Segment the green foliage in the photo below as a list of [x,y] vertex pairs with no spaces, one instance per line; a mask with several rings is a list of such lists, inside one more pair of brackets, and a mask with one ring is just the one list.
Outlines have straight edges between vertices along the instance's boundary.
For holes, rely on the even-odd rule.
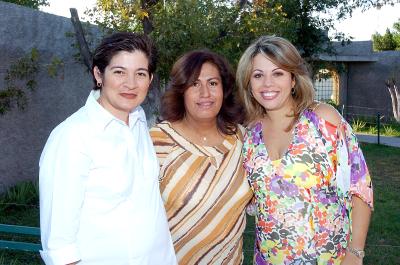
[[[207,48],[222,54],[235,66],[241,54],[253,40],[262,35],[276,35],[285,37],[295,44],[315,71],[321,68],[320,62],[313,59],[320,53],[333,51],[326,33],[330,30],[334,30],[334,22],[351,14],[352,9],[361,6],[367,8],[373,6],[369,0],[323,0],[268,0],[246,1],[200,0],[143,0],[139,1],[107,0],[98,0],[96,7],[84,12],[90,17],[91,21],[101,26],[108,34],[110,30],[141,32],[149,33],[158,47],[160,55],[159,73],[162,81],[166,81],[173,62],[183,53],[190,50],[202,48]],[[350,40],[341,33],[337,33],[335,39],[345,41]],[[380,4],[390,3],[390,1],[383,0],[375,3]]]
[[102,27],[107,34],[110,30],[144,32],[145,19],[151,19],[152,30],[150,34],[158,47],[159,55],[159,65],[158,72],[163,81],[167,80],[173,62],[181,55],[189,50],[207,48],[225,55],[235,65],[241,54],[251,41],[263,34],[281,34],[289,22],[283,15],[279,5],[273,8],[255,3],[250,7],[241,8],[229,1],[213,0],[196,1],[192,0],[178,0],[176,1],[134,1],[127,3],[120,1],[97,1],[97,7],[85,12],[94,22]]
[[153,25],[154,29],[151,34],[156,43],[159,50],[160,61],[159,72],[161,79],[167,80],[169,72],[174,62],[179,56],[188,51],[196,49],[207,48],[223,55],[235,66],[241,54],[248,45],[257,37],[263,34],[269,34],[281,32],[287,20],[283,17],[280,8],[276,8],[270,9],[263,6],[253,6],[252,10],[251,8],[240,9],[237,7],[227,6],[221,1],[206,0],[204,1],[194,1],[178,0],[178,1],[164,5],[160,3],[154,7]]
[[400,136],[400,132],[399,132],[393,127],[389,125],[385,125],[383,126],[384,130],[384,134],[388,136]]
[[47,67],[47,71],[49,76],[53,78],[57,77],[58,73],[58,71],[60,68],[60,67],[64,66],[64,65],[63,61],[59,58],[57,57],[53,57],[52,61],[50,63]]
[[370,126],[368,129],[368,134],[375,135],[377,135],[378,131],[377,126]]
[[352,129],[356,132],[362,132],[366,125],[366,122],[362,120],[358,119],[354,119],[351,123],[351,125]]
[[38,182],[26,181],[18,184],[8,189],[5,193],[1,195],[0,200],[0,208],[5,209],[12,207],[24,205],[31,206],[35,205],[38,206],[39,196]]
[[[0,223],[16,225],[21,225],[37,227],[39,226],[39,200],[38,183],[36,182],[26,181],[28,182],[22,182],[10,188],[4,193],[0,195]],[[18,265],[24,265],[28,264],[32,265],[36,264],[38,265],[43,264],[40,257],[39,253],[35,253],[20,251],[4,250],[0,248],[0,265],[7,265],[11,264]],[[15,240],[21,240],[29,242],[39,243],[38,237],[13,235],[6,233],[0,235],[2,239],[10,240],[12,238]]]
[[31,52],[21,58],[15,63],[11,65],[7,71],[4,79],[5,83],[5,88],[0,91],[0,115],[10,110],[15,103],[21,110],[25,108],[27,102],[26,91],[28,90],[33,91],[36,87],[36,83],[35,79],[39,71],[38,63],[39,59],[39,53],[37,49],[33,48]]
[[[351,125],[354,132],[368,134],[377,135],[378,131],[376,120],[376,118],[366,117],[360,117],[362,118],[354,119],[352,120]],[[381,123],[380,126],[380,135],[386,136],[399,137],[400,137],[400,125],[395,121],[386,121],[385,123]]]
[[48,6],[49,4],[48,0],[2,0],[3,2],[7,2],[12,3],[23,6],[28,7],[39,10],[39,7],[44,6]]
[[[32,48],[31,51],[19,59],[9,67],[4,78],[5,87],[0,90],[0,115],[4,115],[6,112],[11,110],[15,105],[21,110],[25,109],[27,102],[27,97],[26,92],[30,91],[34,91],[37,86],[36,78],[41,69],[39,62],[40,56],[39,52],[36,48]],[[55,78],[58,74],[58,69],[64,65],[61,59],[55,56],[47,66],[47,71],[50,77]]]
[[384,35],[377,33],[372,36],[373,43],[373,47],[375,51],[397,50],[400,50],[400,19],[399,21],[393,24],[393,29],[391,30],[387,27],[386,32]]

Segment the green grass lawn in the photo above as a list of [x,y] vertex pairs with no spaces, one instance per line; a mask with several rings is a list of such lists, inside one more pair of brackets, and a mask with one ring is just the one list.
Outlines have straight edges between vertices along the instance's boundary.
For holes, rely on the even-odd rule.
[[[396,265],[400,264],[400,148],[394,148],[381,145],[370,144],[361,145],[373,179],[375,210],[373,214],[368,236],[366,250],[366,256],[364,260],[364,265]],[[39,215],[38,208],[34,206],[17,206],[5,207],[0,205],[0,223],[17,224],[32,226],[39,226]],[[39,254],[33,253],[17,252],[0,250],[0,265],[37,265],[42,264]],[[248,265],[252,264],[252,259],[254,236],[254,219],[249,216],[246,230],[244,236],[244,254],[245,258],[244,265]],[[32,205],[38,204],[31,201],[31,195],[26,191],[21,194],[13,193],[12,200],[20,202],[26,200]],[[2,198],[0,202],[9,202],[9,199]],[[5,235],[0,235],[2,239]]]

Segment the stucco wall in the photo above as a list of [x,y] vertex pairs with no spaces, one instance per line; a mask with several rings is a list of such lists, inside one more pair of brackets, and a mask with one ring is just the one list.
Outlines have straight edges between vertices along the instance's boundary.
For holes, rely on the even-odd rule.
[[387,117],[393,117],[390,95],[385,86],[385,81],[394,74],[398,78],[400,78],[400,51],[385,51],[383,52],[375,52],[373,55],[377,57],[377,61],[368,63],[364,62],[356,63],[349,63],[347,72],[348,76],[347,81],[347,87],[350,91],[347,91],[347,113],[354,113],[360,115],[374,116],[378,113]]
[[[65,36],[65,32],[73,32],[73,27],[69,19],[4,2],[0,2],[0,89],[4,89],[4,77],[8,68],[16,61],[34,48],[38,49],[40,56],[40,63],[41,70],[36,79],[38,88],[33,92],[28,92],[28,103],[24,112],[15,108],[11,111],[0,117],[0,192],[20,181],[25,180],[38,179],[38,161],[43,147],[52,129],[84,104],[92,87],[92,77],[81,63],[76,62],[73,56],[77,51],[70,46],[74,40]],[[46,71],[46,66],[55,55],[64,63],[59,69],[59,75],[55,78],[51,78]],[[151,100],[144,106],[150,123],[154,121],[153,113],[154,101],[154,96],[151,96]]]

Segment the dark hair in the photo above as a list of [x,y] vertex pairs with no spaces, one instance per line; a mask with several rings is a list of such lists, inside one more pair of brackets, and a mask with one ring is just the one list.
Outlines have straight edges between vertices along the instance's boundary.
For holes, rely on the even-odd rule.
[[185,54],[176,61],[170,73],[170,81],[164,94],[161,100],[161,120],[167,120],[171,122],[182,120],[185,116],[186,112],[184,101],[184,92],[196,81],[200,74],[201,69],[204,63],[210,63],[214,65],[218,68],[221,77],[223,89],[223,100],[221,108],[217,116],[217,124],[218,128],[222,133],[230,135],[235,134],[237,130],[237,124],[243,122],[243,113],[240,105],[236,102],[234,94],[235,83],[235,79],[233,71],[229,64],[224,57],[208,50],[195,50]]
[[[92,76],[95,65],[103,75],[106,67],[107,67],[114,55],[121,51],[125,51],[132,52],[137,50],[142,52],[146,55],[149,62],[148,69],[150,76],[153,75],[156,68],[157,60],[157,54],[156,49],[152,42],[146,35],[129,32],[118,32],[106,37],[102,40],[100,44],[95,50],[92,61]],[[98,89],[96,80],[93,75],[94,86],[94,90]]]

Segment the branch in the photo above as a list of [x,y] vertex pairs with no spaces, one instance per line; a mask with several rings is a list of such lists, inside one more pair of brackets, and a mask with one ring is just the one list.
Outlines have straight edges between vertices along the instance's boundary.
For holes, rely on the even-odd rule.
[[151,10],[150,10],[152,6],[156,5],[158,2],[158,0],[142,0],[141,3],[141,8],[146,11],[148,15],[144,17],[141,21],[143,26],[143,30],[145,35],[149,35],[154,29],[153,26]]
[[71,17],[71,21],[74,27],[75,31],[76,38],[78,43],[81,56],[86,67],[88,68],[89,72],[91,72],[92,66],[92,56],[87,44],[79,17],[76,9],[74,8],[70,8]]
[[395,119],[400,122],[400,118],[399,113],[400,115],[399,108],[399,102],[398,102],[400,99],[397,87],[396,86],[396,85],[391,86],[389,82],[387,82],[386,85],[391,97],[393,114]]

